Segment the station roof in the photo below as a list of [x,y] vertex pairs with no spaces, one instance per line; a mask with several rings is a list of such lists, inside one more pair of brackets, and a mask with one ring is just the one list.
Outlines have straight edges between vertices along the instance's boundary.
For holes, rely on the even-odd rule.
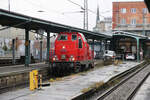
[[121,31],[114,31],[113,34],[113,36],[117,36],[128,37],[135,38],[144,39],[148,39],[148,37],[146,36],[134,33],[127,32]]
[[148,0],[144,0],[146,5],[147,5],[149,11],[150,13],[150,1]]
[[111,36],[96,32],[85,30],[83,29],[70,26],[57,23],[45,20],[32,17],[28,16],[13,12],[10,12],[6,10],[0,9],[0,25],[4,26],[8,26],[12,27],[26,29],[24,28],[29,27],[30,30],[37,30],[41,29],[51,32],[56,33],[68,31],[71,32],[71,31],[76,32],[80,32],[84,34],[87,38],[100,39],[104,39],[111,38]]

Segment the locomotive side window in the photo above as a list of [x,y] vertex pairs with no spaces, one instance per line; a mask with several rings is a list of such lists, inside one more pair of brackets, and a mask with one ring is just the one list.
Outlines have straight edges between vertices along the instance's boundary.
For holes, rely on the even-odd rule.
[[72,41],[77,40],[77,35],[72,35],[72,40],[74,40]]
[[80,37],[79,40],[79,48],[82,48],[82,41]]
[[86,40],[84,35],[81,33],[79,33],[83,39],[84,42],[87,42],[87,40]]
[[67,40],[68,36],[67,38],[67,35],[60,35],[58,39],[59,40]]

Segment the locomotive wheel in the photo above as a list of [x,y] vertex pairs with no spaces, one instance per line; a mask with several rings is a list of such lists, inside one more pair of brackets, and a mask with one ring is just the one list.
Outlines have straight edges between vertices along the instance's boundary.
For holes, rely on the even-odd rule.
[[67,67],[66,70],[67,68],[66,73],[66,75],[69,75],[71,72],[71,68]]
[[94,68],[94,62],[90,64],[92,69],[93,68]]
[[90,69],[90,64],[89,63],[84,66],[86,66],[86,70]]
[[52,67],[52,75],[57,76],[57,69],[54,67]]
[[84,71],[85,69],[85,65],[81,65],[81,71]]
[[74,72],[77,73],[80,71],[80,66],[75,66],[74,68]]
[[90,68],[95,68],[91,66],[93,65],[92,64],[90,62],[89,67]]

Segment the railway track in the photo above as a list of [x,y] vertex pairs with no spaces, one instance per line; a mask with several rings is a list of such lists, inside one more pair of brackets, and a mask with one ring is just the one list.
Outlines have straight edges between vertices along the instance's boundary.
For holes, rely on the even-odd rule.
[[95,100],[129,100],[133,99],[134,96],[140,87],[144,82],[146,80],[150,73],[150,65],[145,65],[126,77],[126,78],[121,81],[116,85],[105,92],[101,95],[97,97],[95,97]]
[[[0,57],[0,67],[8,66],[15,65],[19,65],[24,64],[25,58],[26,57],[23,56],[15,58],[15,64],[13,64],[13,62],[12,57]],[[31,63],[34,63],[39,61],[36,61],[32,56],[31,59]]]

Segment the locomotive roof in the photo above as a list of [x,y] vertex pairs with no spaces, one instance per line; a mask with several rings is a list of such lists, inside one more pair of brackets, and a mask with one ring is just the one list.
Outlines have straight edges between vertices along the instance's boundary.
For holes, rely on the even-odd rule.
[[[30,30],[34,30],[36,31],[40,29],[43,29],[50,32],[57,33],[68,31],[71,32],[80,32],[84,34],[87,38],[102,39],[110,38],[112,37],[101,33],[90,31],[79,28],[74,27],[66,25],[53,22],[45,20],[32,17],[24,15],[18,13],[12,12],[6,10],[0,9],[0,24],[4,26],[8,26],[13,27],[25,29],[27,27],[29,27]],[[3,29],[0,29],[1,30],[3,30],[8,28],[10,27],[7,27]]]

